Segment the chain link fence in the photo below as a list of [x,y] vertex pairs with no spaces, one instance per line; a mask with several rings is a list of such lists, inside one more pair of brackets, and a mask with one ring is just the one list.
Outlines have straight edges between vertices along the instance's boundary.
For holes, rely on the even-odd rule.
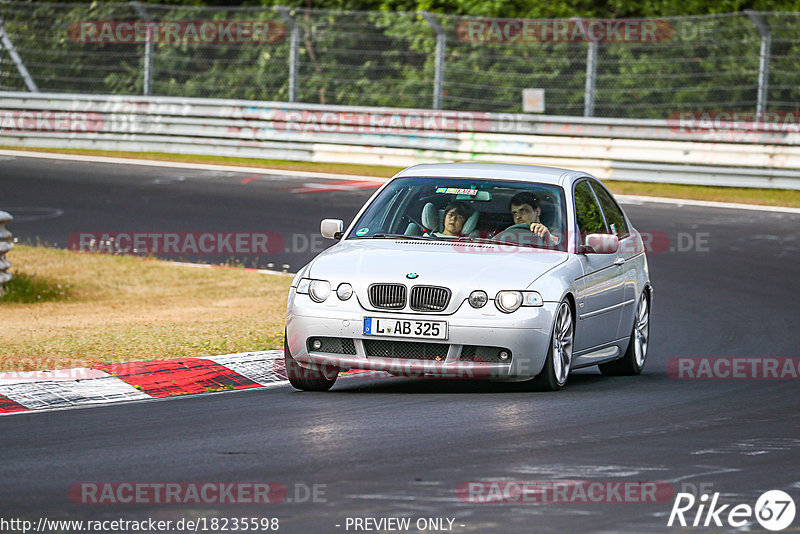
[[514,21],[407,12],[340,12],[291,8],[232,8],[156,5],[127,3],[55,4],[0,1],[0,90],[223,98],[328,104],[506,112],[523,112],[523,89],[544,89],[544,114],[553,115],[662,119],[682,110],[716,110],[800,112],[800,13],[750,13],[613,22],[624,26],[613,31],[609,21]]

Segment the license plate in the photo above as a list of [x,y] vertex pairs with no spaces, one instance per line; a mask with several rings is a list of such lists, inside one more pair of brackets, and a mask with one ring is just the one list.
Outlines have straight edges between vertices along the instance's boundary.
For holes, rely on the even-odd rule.
[[363,331],[364,335],[388,336],[396,337],[417,338],[447,340],[447,322],[441,321],[413,320],[393,318],[387,318],[365,317]]

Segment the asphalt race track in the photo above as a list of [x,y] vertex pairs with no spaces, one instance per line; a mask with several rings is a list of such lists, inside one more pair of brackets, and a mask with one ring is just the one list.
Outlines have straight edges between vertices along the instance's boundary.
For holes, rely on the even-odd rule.
[[[649,259],[655,294],[648,361],[643,376],[608,378],[591,369],[573,373],[565,391],[533,394],[513,385],[418,379],[357,378],[340,381],[328,394],[303,393],[284,387],[190,396],[174,399],[0,417],[0,517],[102,519],[277,517],[281,532],[314,533],[355,532],[353,518],[411,517],[412,533],[418,518],[454,519],[451,532],[727,532],[732,527],[667,527],[675,494],[655,502],[590,502],[575,495],[546,502],[471,502],[457,491],[471,481],[534,481],[543,484],[565,481],[616,483],[663,482],[675,492],[718,494],[720,504],[754,504],[763,491],[783,489],[800,505],[800,383],[797,376],[780,379],[678,379],[668,373],[668,362],[675,358],[792,358],[796,369],[800,336],[800,215],[649,203],[623,206],[638,229],[656,235]],[[280,176],[249,179],[243,174],[16,158],[0,161],[0,207],[22,215],[8,227],[24,241],[42,240],[65,247],[71,233],[89,231],[188,232],[274,232],[283,236],[286,247],[271,257],[236,257],[247,264],[288,263],[294,271],[328,243],[301,247],[302,235],[310,244],[324,216],[349,221],[373,188],[307,192],[309,179]],[[287,500],[271,505],[80,504],[70,500],[70,486],[83,482],[278,482],[288,489]],[[765,531],[751,516],[748,531]],[[214,261],[229,259],[209,256],[183,259]],[[685,517],[694,521],[696,506]]]
[[[200,233],[264,233],[277,238],[281,249],[268,256],[240,251],[231,243],[232,252],[198,254],[185,247],[162,256],[168,259],[210,263],[228,262],[264,267],[271,262],[278,267],[287,263],[294,272],[333,242],[319,236],[319,223],[322,218],[340,218],[348,222],[374,189],[356,189],[358,182],[348,191],[316,192],[324,182],[316,179],[257,175],[224,171],[205,171],[133,165],[110,165],[29,158],[5,159],[0,155],[0,204],[16,216],[12,229],[15,236],[26,242],[40,241],[66,248],[71,238],[83,233],[98,234],[120,232],[131,234]],[[335,188],[349,187],[346,183]]]

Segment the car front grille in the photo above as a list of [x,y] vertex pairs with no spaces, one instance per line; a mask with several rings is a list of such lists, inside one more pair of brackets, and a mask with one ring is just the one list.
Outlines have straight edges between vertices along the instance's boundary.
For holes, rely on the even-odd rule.
[[[464,345],[461,352],[460,361],[484,362],[501,363],[510,363],[512,359],[511,352],[507,349],[500,347],[482,346]],[[505,360],[501,360],[499,356],[501,351],[506,351],[509,357]]]
[[411,291],[410,304],[411,309],[415,311],[441,311],[445,309],[449,302],[451,293],[449,289],[443,287],[431,286],[414,286]]
[[[309,352],[317,352],[337,354],[356,355],[354,340],[349,338],[323,337],[312,337],[307,340],[307,348]],[[314,348],[314,342],[318,340],[321,344],[320,348]]]
[[376,308],[387,309],[401,309],[405,307],[406,297],[406,287],[401,284],[372,284],[368,290],[369,300],[372,306]]
[[445,361],[449,346],[448,344],[441,344],[418,342],[392,341],[385,340],[363,340],[364,347],[367,357],[395,358],[440,361]]

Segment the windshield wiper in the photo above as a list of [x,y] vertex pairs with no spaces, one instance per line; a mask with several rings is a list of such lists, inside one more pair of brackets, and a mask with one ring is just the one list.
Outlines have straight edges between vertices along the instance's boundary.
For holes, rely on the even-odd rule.
[[426,236],[420,236],[401,234],[386,234],[378,233],[368,237],[375,238],[397,238],[408,239],[425,240],[429,240],[434,238]]
[[497,240],[490,238],[479,237],[467,236],[461,236],[455,240],[462,243],[463,241],[470,242],[484,243],[499,244],[507,244],[519,246],[523,246],[518,243]]
[[455,240],[458,242],[471,242],[484,243],[506,245],[510,245],[518,247],[541,248],[545,248],[529,243],[517,243],[508,241],[498,240],[491,238],[478,237],[466,236],[462,236]]

